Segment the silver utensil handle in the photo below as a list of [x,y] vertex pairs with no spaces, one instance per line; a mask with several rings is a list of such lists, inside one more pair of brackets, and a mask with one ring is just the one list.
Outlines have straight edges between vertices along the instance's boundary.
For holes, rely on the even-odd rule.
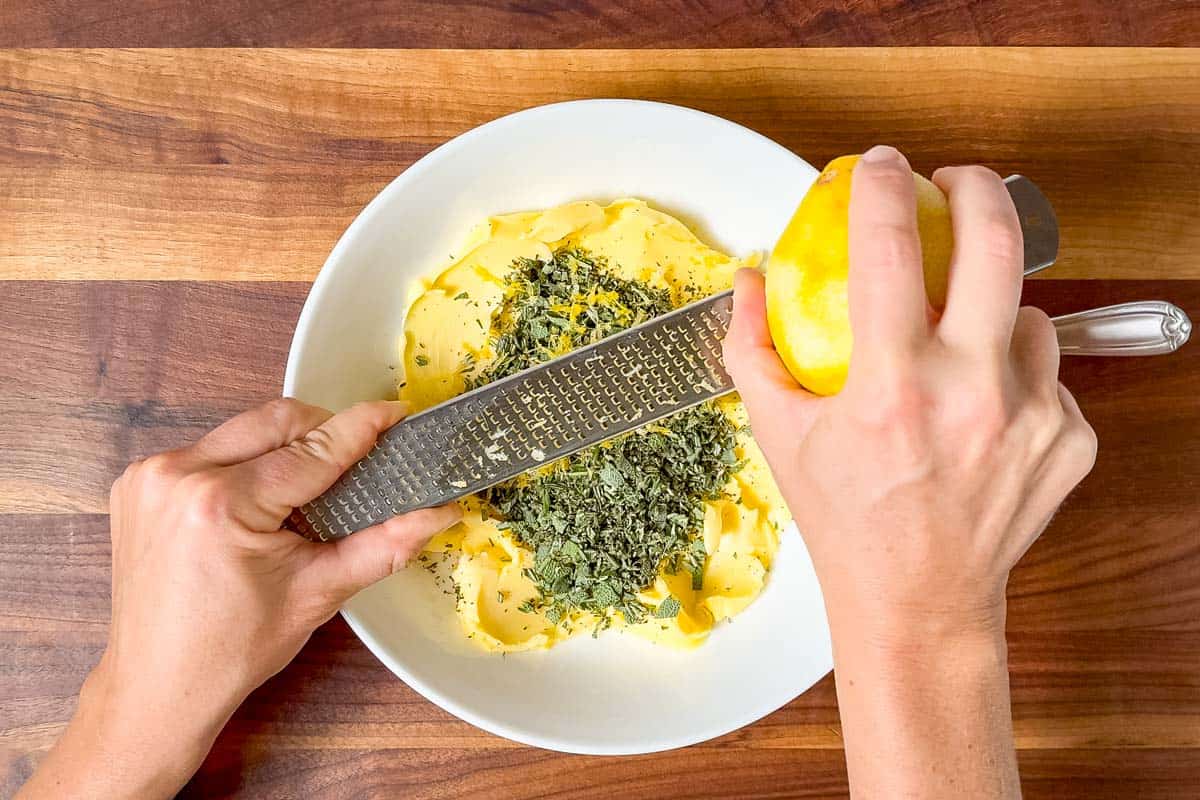
[[1187,342],[1193,325],[1186,313],[1175,305],[1162,301],[1137,301],[1083,311],[1053,318],[1061,353],[1066,355],[1119,356],[1141,356],[1172,353]]

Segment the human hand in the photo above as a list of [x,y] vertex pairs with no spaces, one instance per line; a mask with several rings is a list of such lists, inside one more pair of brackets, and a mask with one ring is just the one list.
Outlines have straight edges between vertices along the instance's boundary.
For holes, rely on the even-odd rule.
[[[280,527],[293,508],[313,499],[374,445],[379,434],[404,416],[403,403],[364,403],[338,414],[283,398],[233,418],[190,447],[158,455],[130,466],[112,488],[110,506],[113,550],[112,619],[107,650],[83,688],[78,715],[65,739],[67,761],[78,760],[78,750],[109,753],[116,770],[91,775],[114,782],[77,792],[81,796],[170,795],[194,772],[225,722],[250,691],[284,667],[314,631],[356,592],[398,570],[435,534],[459,520],[459,507],[451,505],[410,513],[331,544],[316,544]],[[55,796],[71,796],[70,782],[56,786]],[[25,790],[37,797],[38,779],[45,766]],[[72,735],[87,744],[72,750]]]
[[932,177],[949,197],[955,243],[946,309],[939,315],[930,308],[924,288],[913,178],[904,157],[891,148],[873,148],[854,167],[849,215],[849,310],[854,343],[846,385],[836,396],[818,398],[798,386],[779,359],[768,334],[762,276],[744,269],[737,277],[733,318],[724,357],[745,404],[758,441],[805,539],[824,595],[832,635],[837,693],[853,797],[1016,798],[1020,793],[1012,729],[1005,646],[1005,587],[1010,570],[1046,525],[1064,496],[1092,469],[1097,440],[1069,392],[1057,381],[1059,354],[1055,331],[1043,311],[1018,307],[1022,281],[1022,239],[1014,207],[998,176],[980,167],[947,168]]
[[1058,382],[1059,352],[1053,325],[1037,308],[1018,308],[1022,279],[1022,238],[1014,207],[998,176],[982,167],[940,169],[932,179],[949,195],[955,240],[946,310],[939,316],[930,308],[924,290],[912,176],[904,157],[890,148],[878,148],[885,160],[863,159],[854,171],[851,198],[849,299],[854,346],[847,383],[838,395],[821,399],[801,389],[778,359],[767,331],[761,276],[747,270],[738,275],[733,320],[725,345],[726,362],[748,410],[753,429],[810,550],[834,629],[849,619],[860,634],[876,623],[879,635],[928,626],[1003,627],[1004,589],[1010,569],[1041,532],[1064,497],[1091,469],[1097,442],[1070,393]]

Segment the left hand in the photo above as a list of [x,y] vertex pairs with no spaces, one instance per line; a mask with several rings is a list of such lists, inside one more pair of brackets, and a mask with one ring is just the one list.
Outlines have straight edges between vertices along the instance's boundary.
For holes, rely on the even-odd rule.
[[[280,527],[293,508],[314,499],[374,445],[379,434],[404,417],[403,403],[366,402],[339,414],[283,398],[231,419],[188,448],[161,454],[130,466],[112,488],[113,602],[108,648],[83,687],[77,717],[48,761],[68,761],[52,770],[47,763],[24,790],[33,797],[43,788],[57,796],[170,796],[200,764],[220,729],[249,692],[280,670],[294,657],[313,631],[355,593],[404,566],[432,535],[455,523],[461,515],[456,504],[413,512],[331,544],[317,544]],[[85,777],[90,783],[38,781],[72,775],[71,765],[104,757],[113,765]]]

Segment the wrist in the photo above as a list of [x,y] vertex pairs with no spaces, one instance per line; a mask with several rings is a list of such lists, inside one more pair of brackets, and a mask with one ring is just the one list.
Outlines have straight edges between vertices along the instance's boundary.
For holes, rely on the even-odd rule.
[[851,786],[856,797],[944,797],[1018,796],[1013,751],[1003,604],[951,609],[899,604],[855,606],[829,603],[836,685]]
[[893,597],[887,599],[858,592],[826,594],[826,608],[835,649],[870,652],[874,658],[921,660],[949,652],[1004,653],[1006,608],[1003,592],[993,597],[978,597],[967,600],[946,598],[937,603],[927,600],[907,601]]
[[146,691],[145,683],[116,673],[106,655],[88,677],[81,691],[79,705],[70,726],[75,739],[99,766],[93,778],[104,782],[105,796],[170,797],[182,787],[203,761],[213,742],[237,704],[220,705],[198,702],[198,698],[182,696],[175,698]]

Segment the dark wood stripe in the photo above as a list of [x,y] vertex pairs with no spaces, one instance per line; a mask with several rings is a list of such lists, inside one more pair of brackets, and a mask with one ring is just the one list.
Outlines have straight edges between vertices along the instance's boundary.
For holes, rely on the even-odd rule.
[[[317,751],[291,754],[291,761],[254,764],[246,775],[246,762],[235,756],[212,760],[182,796],[212,798],[236,792],[255,797],[291,797],[294,790],[322,798],[361,794],[429,800],[452,797],[467,800],[492,800],[502,791],[505,798],[569,798],[583,800],[609,800],[617,790],[622,798],[686,798],[690,800],[741,798],[845,798],[849,792],[840,751],[742,751],[717,754],[694,750],[627,759],[597,759],[530,750],[458,753],[432,749],[412,751]],[[1030,800],[1179,800],[1189,795],[1200,760],[1192,751],[1085,749],[1068,751],[1023,751],[1019,754],[1024,796]]]
[[[752,727],[694,749],[639,758],[599,759],[568,756],[522,747],[484,734],[429,704],[385,671],[337,618],[321,628],[293,664],[255,693],[236,714],[184,796],[323,797],[385,794],[418,797],[608,797],[617,785],[627,797],[840,797],[845,791],[833,684],[828,677],[795,702]],[[1110,588],[1105,599],[1076,594],[1070,584],[1086,587],[1105,561],[1120,569],[1127,532],[1114,526],[1069,548],[1082,531],[1063,528],[1065,513],[1014,574],[1010,645],[1016,725],[1026,796],[1054,798],[1182,797],[1197,768],[1195,740],[1200,720],[1200,637],[1194,625],[1184,631],[1166,628],[1145,596],[1178,596],[1170,586],[1186,583],[1200,565],[1195,548],[1162,562],[1170,576],[1143,570],[1105,577]],[[0,759],[0,785],[11,795],[70,716],[78,686],[103,649],[108,602],[107,519],[101,515],[0,515],[0,543],[7,556],[0,564],[0,703],[6,710],[0,732],[7,744]],[[1061,581],[1043,600],[1075,608],[1068,621],[1020,610],[1023,587],[1043,583],[1045,573]],[[1159,531],[1138,529],[1143,541],[1169,541],[1172,526],[1180,539],[1196,540],[1178,521],[1164,520]],[[1120,630],[1092,630],[1089,610],[1110,621],[1124,602]],[[1080,750],[1086,746],[1170,747],[1164,750]],[[1195,596],[1179,613],[1190,622],[1197,619]]]
[[[1016,569],[1010,584],[1010,654],[1018,739],[1027,747],[1127,743],[1164,746],[1200,745],[1200,594],[1193,579],[1200,569],[1197,514],[1159,515],[1135,521],[1133,512],[1113,514],[1110,523],[1097,522],[1101,516],[1071,503]],[[0,702],[25,710],[12,719],[19,735],[35,743],[45,736],[37,727],[62,722],[65,706],[52,698],[70,698],[102,648],[109,611],[109,523],[104,515],[0,514],[0,539],[7,557],[0,564],[0,664],[23,665],[0,680]],[[290,669],[255,695],[239,718],[248,725],[261,714],[277,721],[270,734],[279,737],[363,737],[386,747],[414,747],[428,740],[456,746],[493,746],[474,731],[433,709],[413,710],[423,702],[386,673],[340,620],[327,624]],[[760,747],[836,747],[822,726],[837,724],[831,685],[821,685],[761,725],[726,738],[724,743]],[[278,718],[277,705],[302,696],[310,707]],[[317,746],[303,741],[279,746]]]
[[1194,794],[1196,774],[1200,774],[1200,752],[1193,750],[1084,749],[1062,751],[1027,751],[1018,753],[1024,797],[1052,800],[1156,800],[1174,800]]
[[190,47],[557,48],[604,47],[609,48],[942,45],[1193,45],[1200,42],[1196,4],[1190,0],[1143,0],[1135,5],[1091,0],[1064,0],[1049,4],[1032,4],[1015,0],[935,0],[931,2],[837,3],[730,0],[714,3],[691,0],[582,0],[504,4],[464,0],[387,0],[378,3],[367,0],[309,0],[279,5],[237,0],[129,0],[117,5],[98,0],[68,3],[57,0],[15,0],[0,7],[0,47]]
[[0,282],[0,287],[0,421],[0,510],[104,511],[108,487],[129,461],[193,441],[224,418],[280,394],[288,346],[308,285],[260,283],[218,284],[211,283]]
[[[1185,477],[1200,469],[1200,409],[1192,402],[1200,375],[1200,351],[1193,344],[1173,357],[1137,360],[1067,359],[1063,372],[1101,436],[1098,466],[1015,571],[1010,587],[1010,651],[1017,737],[1022,753],[1029,797],[1179,796],[1180,781],[1194,770],[1200,723],[1200,522],[1200,500]],[[0,501],[6,511],[103,511],[108,483],[128,460],[194,439],[220,419],[277,393],[292,327],[308,285],[302,283],[9,282],[0,287]],[[189,792],[193,795],[295,796],[404,790],[418,797],[472,796],[501,785],[517,796],[583,796],[620,783],[635,797],[679,786],[698,787],[690,796],[789,796],[837,796],[844,791],[833,686],[829,680],[763,722],[699,749],[642,759],[584,760],[515,747],[451,718],[396,681],[337,619],[321,629],[292,666],[260,690],[238,714]],[[8,513],[0,519],[0,706],[5,707],[0,733],[10,745],[0,764],[0,786],[15,787],[69,717],[77,688],[103,647],[109,605],[107,518],[98,513]],[[1135,298],[1167,298],[1200,316],[1200,281],[1050,281],[1029,283],[1025,298],[1056,313]],[[1040,749],[1090,747],[1171,747],[1176,759],[1125,750],[1109,764],[1086,749],[1049,754]],[[1156,770],[1140,776],[1131,763]]]
[[[224,418],[278,394],[292,331],[308,286],[302,283],[13,282],[0,284],[0,438],[0,511],[104,511],[110,483],[128,461],[190,442]],[[1200,391],[1200,346],[1194,343],[1173,356],[1143,359],[1065,359],[1062,374],[1100,435],[1101,450],[1096,469],[1075,494],[1073,503],[1098,515],[1134,510],[1139,516],[1196,510],[1199,500],[1186,476],[1200,473],[1200,405],[1191,401]],[[1050,279],[1028,282],[1025,299],[1056,314],[1133,299],[1170,299],[1200,320],[1200,281],[1062,281]]]
[[[400,796],[414,800],[520,798],[570,798],[574,800],[607,800],[615,795],[632,800],[671,798],[702,800],[796,798],[841,800],[849,794],[842,754],[836,751],[757,750],[717,753],[707,750],[691,750],[634,758],[588,758],[533,750],[471,752],[431,749],[406,751],[386,750],[313,751],[289,753],[289,760],[249,763],[233,754],[213,757],[182,797],[220,797],[232,793],[256,797],[292,797],[296,791],[313,797]],[[1178,800],[1189,797],[1200,761],[1194,753],[1174,750],[1126,750],[1086,749],[1070,751],[1022,751],[1019,755],[1025,797],[1029,800]]]

